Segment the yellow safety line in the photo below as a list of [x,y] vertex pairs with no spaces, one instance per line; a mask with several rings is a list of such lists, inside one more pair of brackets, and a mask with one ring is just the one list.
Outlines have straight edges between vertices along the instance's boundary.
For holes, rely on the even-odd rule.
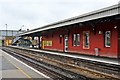
[[14,64],[9,60],[6,58],[11,64],[12,64],[21,72],[28,78],[31,80],[33,80],[31,77],[20,68]]

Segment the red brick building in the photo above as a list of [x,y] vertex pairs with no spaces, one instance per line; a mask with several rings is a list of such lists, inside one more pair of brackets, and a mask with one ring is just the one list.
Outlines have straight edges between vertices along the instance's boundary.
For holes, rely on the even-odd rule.
[[[84,54],[95,55],[111,57],[117,57],[118,53],[118,24],[117,26],[118,22],[117,20],[112,20],[110,21],[100,22],[95,24],[91,23],[92,24],[83,23],[83,25],[82,26],[78,24],[74,24],[70,26],[66,26],[66,28],[61,28],[55,29],[52,31],[47,31],[43,34],[46,34],[46,36],[43,36],[42,41],[44,41],[44,49],[51,50],[55,50],[64,52],[70,52]],[[49,41],[51,41],[51,45],[49,45]],[[46,44],[45,42],[46,40]],[[97,52],[98,51],[100,52]]]
[[[39,41],[42,45],[41,48],[47,50],[52,50],[64,52],[68,52],[82,54],[89,55],[102,56],[107,57],[116,58],[120,57],[120,20],[119,7],[118,5],[114,5],[109,7],[95,11],[85,14],[79,16],[64,20],[59,22],[44,26],[40,28],[32,30],[28,32],[19,35],[22,36],[29,36],[27,35],[34,37],[36,36],[39,37]],[[40,41],[40,37],[42,38]]]

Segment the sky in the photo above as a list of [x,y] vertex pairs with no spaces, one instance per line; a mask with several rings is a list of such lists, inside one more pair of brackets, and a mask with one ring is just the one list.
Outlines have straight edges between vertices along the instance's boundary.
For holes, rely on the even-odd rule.
[[22,29],[26,30],[27,29],[31,29],[29,30],[36,28],[44,26],[55,22],[69,18],[80,15],[86,13],[96,10],[106,7],[111,6],[115,4],[118,4],[119,0],[0,0],[0,30],[6,30],[6,25],[4,24],[7,24],[7,30],[18,30],[22,28]]

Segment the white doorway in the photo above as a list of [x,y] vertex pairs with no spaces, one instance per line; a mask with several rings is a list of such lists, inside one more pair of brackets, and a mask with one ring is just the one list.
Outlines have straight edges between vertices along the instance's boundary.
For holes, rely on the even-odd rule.
[[68,48],[68,37],[69,36],[65,35],[64,40],[64,51],[67,52]]

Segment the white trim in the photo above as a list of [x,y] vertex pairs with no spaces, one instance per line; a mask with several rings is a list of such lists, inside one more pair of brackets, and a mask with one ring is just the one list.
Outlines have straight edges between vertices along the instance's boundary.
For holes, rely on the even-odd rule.
[[104,60],[104,57],[103,59],[99,58],[93,58],[89,56],[87,57],[80,55],[82,56],[80,56],[73,54],[62,54],[58,52],[47,51],[34,49],[26,48],[13,46],[9,46],[11,47],[19,49],[28,50],[37,52],[41,52],[47,54],[53,54],[57,55],[70,57],[74,58],[78,58],[88,60],[100,62],[107,63],[111,64],[120,65],[120,63],[118,63],[117,59],[116,61]]
[[80,35],[78,32],[77,37],[78,40],[76,41],[79,42],[79,44],[76,45],[79,46],[80,46]]
[[87,21],[96,19],[101,18],[112,16],[120,14],[119,13],[118,8],[120,7],[118,5],[120,4],[118,4],[105,8],[101,9],[91,12],[78,16],[63,20],[55,23],[44,26],[39,28],[35,29],[22,33],[16,36],[20,36],[33,33],[42,31],[50,29],[52,29],[64,26],[73,24],[78,23],[84,22]]
[[67,52],[68,50],[68,44],[69,46],[68,41],[69,37],[66,35],[64,38],[64,51]]
[[[83,31],[83,49],[90,49],[90,31]],[[85,36],[84,36],[87,32],[88,34],[88,48],[85,47]]]
[[73,46],[77,46],[75,45],[76,35],[76,34],[73,34],[73,38],[72,36],[73,40]]
[[[73,39],[72,43],[73,41],[73,46],[80,46],[80,38],[80,34],[78,32],[77,34],[73,34],[72,39],[73,37],[72,41]],[[74,41],[75,41],[79,42],[79,44],[74,43]]]
[[110,48],[111,46],[111,39],[110,42],[110,46],[107,45],[107,39],[108,35],[106,33],[110,32],[108,33],[110,33],[110,40],[111,38],[111,31],[105,31],[105,48],[106,47]]

